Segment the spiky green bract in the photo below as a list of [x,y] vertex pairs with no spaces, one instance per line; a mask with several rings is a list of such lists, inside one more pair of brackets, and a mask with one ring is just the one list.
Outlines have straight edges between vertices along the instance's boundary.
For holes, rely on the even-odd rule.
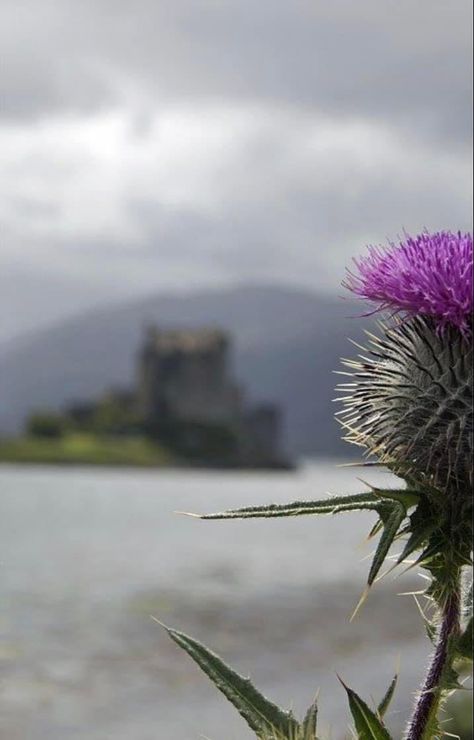
[[183,633],[163,625],[172,640],[190,655],[190,656],[208,676],[214,684],[234,706],[259,738],[267,740],[299,740],[302,732],[301,726],[290,712],[283,711],[260,693],[253,685],[249,679],[241,676],[228,666],[214,653],[197,641]]
[[393,502],[387,512],[387,516],[383,517],[383,530],[369,571],[368,582],[369,587],[374,582],[387,555],[395,539],[399,532],[400,527],[406,516],[406,510],[402,503]]
[[460,636],[457,645],[457,651],[460,657],[473,661],[473,631],[474,629],[473,618],[471,617]]
[[395,674],[385,694],[379,704],[377,708],[377,713],[380,719],[384,717],[389,707],[394,695],[397,686],[398,680],[398,674]]
[[415,504],[418,500],[418,496],[412,491],[405,489],[397,490],[373,488],[372,492],[330,498],[314,501],[297,501],[286,504],[273,504],[249,507],[210,514],[199,515],[201,519],[210,520],[260,518],[266,518],[292,516],[333,514],[357,510],[367,510],[376,512],[379,516],[379,527],[382,532],[372,563],[368,578],[368,587],[373,584],[394,541],[400,534],[402,525],[407,515],[407,509]]
[[434,580],[429,592],[441,608],[454,587],[460,568],[470,562],[472,543],[472,499],[471,490],[472,462],[472,340],[454,327],[445,327],[441,333],[430,318],[417,317],[391,326],[382,325],[382,337],[371,336],[366,355],[360,355],[358,360],[345,363],[352,369],[353,381],[342,386],[344,408],[343,423],[348,431],[347,440],[363,447],[406,481],[409,488],[418,492],[418,502],[409,519],[408,540],[399,558],[399,563],[418,552],[417,562],[430,570]]
[[382,325],[382,337],[371,336],[367,350],[368,356],[360,355],[357,360],[344,362],[352,371],[353,381],[340,386],[344,404],[343,424],[348,431],[347,440],[361,446],[384,462],[397,474],[416,483],[418,487],[424,487],[444,492],[459,491],[465,496],[470,489],[472,477],[472,341],[454,327],[446,327],[441,334],[431,319],[417,317],[391,326]]
[[341,680],[341,682],[345,689],[348,697],[351,712],[354,722],[358,740],[391,740],[391,737],[380,718],[368,706],[360,697]]
[[317,740],[316,735],[317,727],[318,707],[317,698],[308,709],[302,724],[302,740]]
[[199,518],[206,520],[229,519],[264,518],[325,514],[334,514],[345,511],[362,510],[368,510],[377,511],[381,506],[381,500],[371,492],[351,495],[330,497],[325,499],[310,501],[296,501],[285,504],[270,504],[246,507],[214,513],[199,515]]
[[[369,587],[374,583],[394,541],[404,531],[402,525],[407,516],[407,509],[415,504],[418,500],[416,493],[406,489],[381,489],[373,488],[373,493],[364,493],[338,497],[330,497],[326,499],[314,501],[297,501],[286,504],[277,504],[249,507],[199,516],[206,520],[248,518],[266,518],[292,516],[324,514],[334,514],[357,510],[367,510],[376,512],[380,519],[376,526],[382,533],[369,571],[368,582]],[[371,537],[375,534],[373,527]]]
[[418,503],[419,497],[415,490],[403,489],[382,489],[373,487],[371,492],[342,496],[331,496],[325,499],[310,501],[298,501],[282,504],[266,504],[207,514],[192,515],[204,520],[235,519],[285,517],[292,516],[334,514],[357,510],[367,510],[379,512],[390,510],[390,502],[397,502],[401,504],[407,509]]

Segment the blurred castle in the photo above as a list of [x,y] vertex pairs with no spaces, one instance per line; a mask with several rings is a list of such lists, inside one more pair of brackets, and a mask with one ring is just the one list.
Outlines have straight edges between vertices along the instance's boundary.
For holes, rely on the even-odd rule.
[[189,331],[164,331],[151,326],[147,332],[144,344],[139,356],[138,401],[141,414],[146,421],[152,422],[165,420],[198,421],[206,423],[221,423],[233,425],[239,415],[241,403],[240,392],[229,376],[228,365],[229,339],[220,331],[206,329]]
[[243,391],[235,382],[229,369],[230,338],[226,333],[214,329],[166,330],[150,325],[146,331],[142,345],[137,355],[137,374],[136,389],[111,390],[96,402],[84,402],[71,405],[66,411],[67,418],[75,428],[109,434],[146,434],[175,452],[182,460],[204,465],[248,467],[287,467],[280,450],[280,441],[282,416],[278,405],[268,403],[250,407],[245,403]]
[[164,330],[152,325],[147,331],[138,359],[138,376],[137,399],[139,414],[148,429],[157,431],[157,436],[181,435],[181,444],[191,449],[194,441],[198,448],[210,432],[221,430],[221,442],[227,438],[229,457],[242,464],[257,465],[273,465],[281,462],[280,443],[281,412],[275,404],[266,404],[248,409],[245,405],[242,390],[235,382],[229,370],[230,337],[225,333],[215,329]]

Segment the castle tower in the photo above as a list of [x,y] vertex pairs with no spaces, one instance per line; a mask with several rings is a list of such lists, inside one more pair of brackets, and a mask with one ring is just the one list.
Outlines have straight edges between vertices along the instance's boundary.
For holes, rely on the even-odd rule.
[[229,374],[228,357],[230,344],[228,336],[222,331],[210,329],[182,330],[163,330],[151,325],[146,331],[144,342],[138,358],[138,403],[141,416],[147,423],[158,424],[172,420],[231,425],[237,424],[240,416],[240,397],[238,389]]

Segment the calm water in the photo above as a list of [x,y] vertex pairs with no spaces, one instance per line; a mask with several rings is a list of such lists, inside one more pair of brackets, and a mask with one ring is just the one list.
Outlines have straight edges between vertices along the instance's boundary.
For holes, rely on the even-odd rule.
[[[408,710],[407,697],[421,675],[429,648],[412,600],[388,595],[422,585],[406,578],[377,586],[357,621],[349,626],[348,619],[362,589],[372,545],[363,544],[372,518],[361,514],[268,521],[204,522],[172,513],[177,510],[210,511],[260,502],[279,502],[361,490],[357,470],[339,468],[330,462],[306,465],[297,473],[232,473],[0,467],[0,737],[10,740],[191,740],[208,736],[211,740],[244,740],[252,737],[236,713],[210,686],[194,664],[169,641],[150,614],[205,641],[243,673],[251,675],[268,696],[300,713],[309,704],[317,688],[321,688],[321,722],[332,729],[332,739],[345,738],[348,719],[344,696],[334,674],[336,670],[367,697],[381,695],[400,656],[403,680],[391,720],[394,728]],[[391,482],[388,474],[370,473],[371,482]]]

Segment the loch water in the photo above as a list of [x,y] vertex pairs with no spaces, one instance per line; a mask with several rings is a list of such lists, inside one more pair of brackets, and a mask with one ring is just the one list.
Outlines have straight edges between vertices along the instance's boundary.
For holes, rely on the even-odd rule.
[[[361,593],[374,543],[364,540],[374,518],[365,513],[269,520],[203,522],[174,512],[206,512],[259,503],[292,501],[365,490],[357,469],[341,467],[334,461],[307,461],[294,472],[232,472],[0,466],[0,737],[10,740],[243,740],[254,737],[238,715],[187,656],[178,650],[152,617],[185,631],[209,645],[240,672],[251,677],[267,696],[301,714],[320,688],[321,724],[335,740],[348,737],[349,713],[336,672],[368,700],[380,698],[400,661],[402,679],[388,722],[398,732],[430,652],[413,598],[395,594],[423,587],[416,573],[396,579],[392,575],[376,586],[355,622],[348,619]],[[394,485],[388,473],[371,469],[362,476],[377,484]]]

